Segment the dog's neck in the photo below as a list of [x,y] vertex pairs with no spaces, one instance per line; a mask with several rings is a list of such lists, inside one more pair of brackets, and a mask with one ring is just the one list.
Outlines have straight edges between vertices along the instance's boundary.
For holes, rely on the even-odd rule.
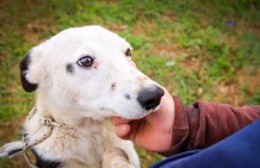
[[38,115],[50,117],[56,122],[62,124],[66,124],[67,126],[80,129],[80,128],[84,129],[90,124],[99,123],[102,121],[106,120],[105,118],[99,119],[97,119],[89,117],[84,117],[77,115],[77,111],[72,112],[58,106],[53,103],[47,105],[43,103],[45,102],[39,101],[36,102],[37,113]]
[[[27,141],[28,144],[32,144],[33,148],[51,160],[51,159],[63,161],[67,161],[69,155],[57,152],[58,151],[66,151],[63,153],[77,153],[79,142],[83,141],[87,144],[93,144],[95,140],[101,138],[101,142],[103,146],[99,147],[99,150],[95,151],[93,147],[85,148],[83,144],[82,148],[85,149],[83,153],[88,151],[94,151],[93,158],[89,160],[94,160],[95,157],[99,159],[103,152],[105,146],[113,141],[114,137],[109,130],[111,130],[111,124],[109,120],[103,121],[105,120],[100,121],[89,118],[85,118],[80,120],[78,118],[74,118],[74,120],[68,119],[64,113],[62,116],[63,111],[59,114],[58,108],[53,111],[49,111],[50,109],[45,108],[38,101],[35,106],[35,113],[32,114],[32,116],[28,116],[29,119],[25,122],[24,128]],[[44,124],[40,121],[46,117],[52,118],[52,124]],[[57,137],[60,140],[62,136],[66,140],[61,140],[63,145],[56,144]],[[50,152],[51,146],[55,146],[56,152]],[[82,157],[86,154],[80,154],[80,159],[86,157]],[[102,136],[106,137],[103,142]],[[71,149],[74,145],[76,148]],[[63,148],[65,143],[65,149]],[[87,158],[92,157],[88,156]],[[58,113],[58,115],[54,114]]]

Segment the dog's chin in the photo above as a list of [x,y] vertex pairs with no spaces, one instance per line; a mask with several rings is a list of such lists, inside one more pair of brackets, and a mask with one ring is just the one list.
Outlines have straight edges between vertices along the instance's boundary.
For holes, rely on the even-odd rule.
[[[137,114],[135,110],[133,113],[132,109],[126,113],[124,114],[122,114],[113,110],[109,108],[102,108],[101,112],[102,110],[103,114],[104,112],[110,115],[105,115],[103,116],[104,118],[109,117],[119,117],[124,118],[130,120],[136,120],[141,119],[151,114],[152,113],[154,113],[158,111],[160,107],[160,105],[159,105],[154,108],[149,110],[141,109]],[[123,111],[125,110],[122,110],[119,112]],[[95,118],[94,116],[93,118]]]
[[152,113],[154,113],[158,111],[160,107],[160,105],[158,105],[158,106],[154,108],[149,110],[145,110],[139,113],[136,113],[130,116],[121,116],[124,118],[132,120],[136,120],[141,119],[151,114]]

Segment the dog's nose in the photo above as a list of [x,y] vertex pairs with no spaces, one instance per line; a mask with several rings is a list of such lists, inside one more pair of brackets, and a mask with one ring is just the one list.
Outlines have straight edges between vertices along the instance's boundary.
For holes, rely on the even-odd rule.
[[148,87],[147,87],[140,90],[137,97],[138,102],[139,102],[144,109],[149,110],[154,108],[160,104],[161,98],[164,94],[164,90],[159,87],[155,85],[152,86]]

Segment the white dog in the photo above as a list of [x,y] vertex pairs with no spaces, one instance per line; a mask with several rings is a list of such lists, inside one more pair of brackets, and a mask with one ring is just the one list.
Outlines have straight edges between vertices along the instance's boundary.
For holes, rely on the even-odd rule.
[[113,128],[108,117],[115,116],[119,116],[130,119],[139,119],[158,109],[159,104],[164,92],[158,84],[136,69],[131,63],[131,47],[126,41],[115,34],[99,26],[85,26],[87,27],[72,28],[65,30],[48,40],[33,48],[26,56],[20,64],[21,72],[21,80],[24,89],[29,92],[36,90],[36,102],[34,110],[24,125],[27,145],[32,147],[37,157],[37,166],[50,168],[55,167],[68,167],[75,168],[86,167],[93,168],[106,167],[110,168],[121,167],[140,167],[139,160],[131,142],[119,139],[113,132]]

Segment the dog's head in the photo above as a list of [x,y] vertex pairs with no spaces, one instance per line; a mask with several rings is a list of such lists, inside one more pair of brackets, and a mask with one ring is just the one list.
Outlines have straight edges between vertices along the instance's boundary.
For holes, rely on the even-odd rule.
[[21,73],[21,81],[24,89],[29,92],[37,90],[37,99],[45,106],[59,106],[59,108],[72,113],[80,117],[96,117],[119,116],[131,119],[135,119],[143,117],[158,108],[161,98],[164,93],[158,84],[136,69],[131,61],[131,46],[123,39],[117,35],[99,26],[85,26],[87,27],[71,28],[63,31],[50,39],[31,49],[22,61],[20,65]]

